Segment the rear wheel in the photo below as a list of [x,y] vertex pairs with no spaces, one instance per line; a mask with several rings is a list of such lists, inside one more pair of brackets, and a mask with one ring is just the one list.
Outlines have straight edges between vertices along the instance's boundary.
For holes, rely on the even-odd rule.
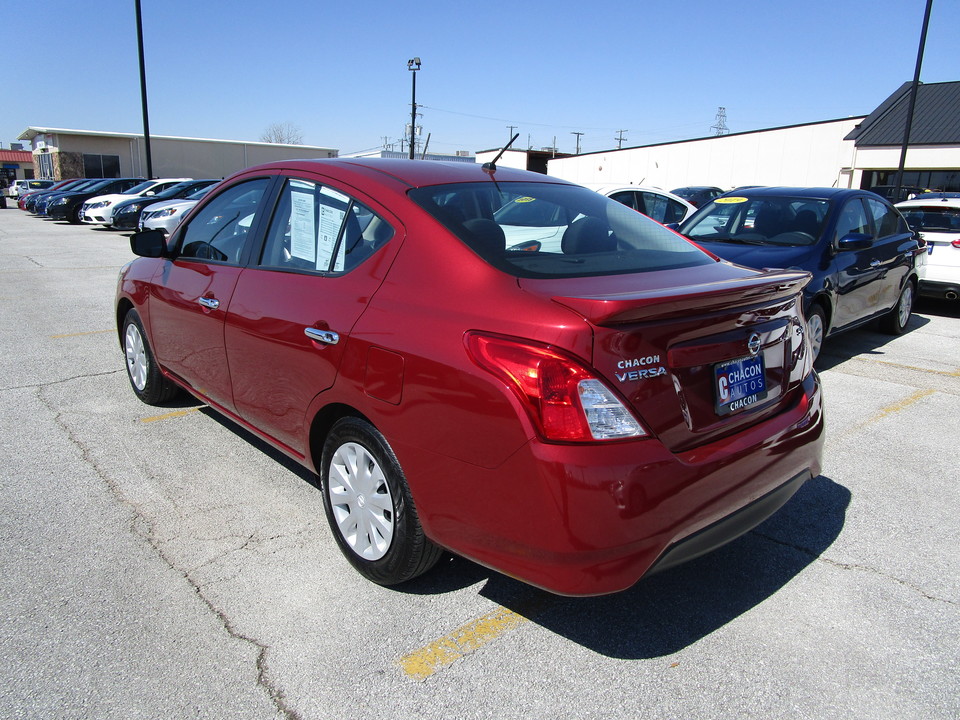
[[908,281],[902,290],[896,306],[885,316],[881,319],[880,326],[883,331],[895,335],[899,335],[904,332],[911,317],[915,294],[912,282]]
[[442,551],[425,537],[402,469],[383,435],[364,419],[347,417],[337,422],[330,432],[324,445],[321,460],[321,487],[326,515],[336,541],[344,555],[361,574],[378,585],[393,585],[409,580],[429,570],[440,558]]

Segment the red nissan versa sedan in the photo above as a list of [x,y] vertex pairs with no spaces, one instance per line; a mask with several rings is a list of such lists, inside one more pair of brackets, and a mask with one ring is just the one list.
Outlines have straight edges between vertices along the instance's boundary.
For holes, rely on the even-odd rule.
[[[820,470],[823,436],[822,400],[799,303],[807,272],[750,270],[721,261],[648,218],[588,189],[530,172],[426,161],[333,159],[283,162],[247,169],[221,182],[167,238],[152,230],[130,240],[136,258],[120,273],[115,313],[132,389],[147,404],[163,403],[182,388],[318,473],[327,517],[342,552],[365,577],[383,585],[400,583],[427,571],[446,549],[556,594],[591,595],[621,591],[648,574],[703,554],[757,526]],[[560,243],[543,243],[563,228]]]

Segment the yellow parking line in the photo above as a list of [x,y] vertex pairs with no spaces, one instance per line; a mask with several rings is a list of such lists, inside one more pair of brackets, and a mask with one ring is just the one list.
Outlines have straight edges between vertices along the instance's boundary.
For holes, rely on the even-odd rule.
[[950,377],[960,377],[960,370],[954,371],[947,371],[923,368],[878,360],[874,360],[876,363],[894,367],[906,369],[920,372],[944,375]]
[[109,333],[113,333],[117,331],[114,329],[108,329],[106,330],[102,330],[82,332],[76,333],[60,334],[49,336],[53,339],[58,339],[98,334]]
[[923,398],[935,393],[937,391],[930,389],[918,390],[906,398],[881,409],[878,413],[863,423],[862,425],[866,425],[880,420],[904,409],[915,403]]
[[501,606],[490,612],[464,625],[445,636],[403,657],[398,661],[405,674],[410,678],[416,680],[424,680],[440,670],[528,621],[525,616]]
[[140,420],[143,423],[148,423],[181,417],[197,411],[201,408],[199,407],[193,407],[160,415],[147,417]]

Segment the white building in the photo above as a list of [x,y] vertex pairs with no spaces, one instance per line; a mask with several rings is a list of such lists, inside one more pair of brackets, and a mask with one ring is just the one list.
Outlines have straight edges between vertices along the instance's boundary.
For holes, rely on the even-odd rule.
[[[707,185],[728,189],[745,185],[771,185],[869,188],[894,182],[899,160],[911,84],[905,83],[870,115],[593,153],[549,160],[547,174],[579,183],[622,183],[651,185],[666,189],[694,185]],[[903,184],[960,192],[960,82],[919,85]]]

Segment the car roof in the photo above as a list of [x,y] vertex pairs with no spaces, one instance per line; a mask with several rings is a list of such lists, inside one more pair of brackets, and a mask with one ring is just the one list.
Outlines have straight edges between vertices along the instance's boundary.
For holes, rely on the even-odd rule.
[[334,172],[341,178],[348,181],[352,177],[383,184],[401,184],[411,188],[451,183],[490,182],[491,177],[497,181],[517,181],[571,184],[566,181],[529,171],[506,167],[498,167],[492,176],[478,163],[398,159],[360,158],[330,158],[325,159],[281,161],[246,169],[241,174],[247,174],[252,171],[284,169],[323,173]]
[[789,187],[781,186],[769,187],[765,186],[734,190],[727,193],[727,197],[733,195],[751,197],[788,197],[832,200],[857,195],[872,194],[865,190],[857,189],[814,187]]
[[952,208],[956,208],[960,207],[960,194],[954,193],[951,197],[949,193],[945,198],[939,194],[935,195],[929,194],[922,197],[899,202],[894,205],[899,209],[908,209],[920,207],[936,207],[938,206]]
[[633,191],[637,190],[654,192],[671,196],[670,192],[658,187],[626,183],[579,183],[583,186],[602,194],[606,194],[616,191]]

